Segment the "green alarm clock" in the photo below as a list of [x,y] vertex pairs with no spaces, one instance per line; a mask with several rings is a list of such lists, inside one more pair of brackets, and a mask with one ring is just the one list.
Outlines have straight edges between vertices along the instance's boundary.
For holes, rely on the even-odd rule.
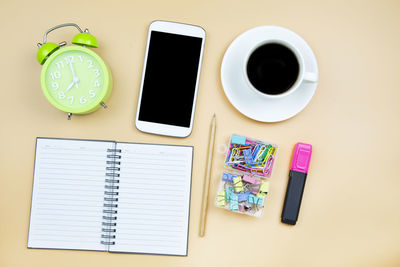
[[[112,78],[110,70],[102,58],[90,49],[98,47],[97,39],[89,33],[88,28],[83,32],[78,25],[71,23],[67,23],[53,27],[46,31],[42,44],[38,44],[39,50],[37,53],[37,59],[43,67],[41,73],[41,84],[42,90],[46,98],[52,105],[61,110],[68,113],[68,120],[74,114],[85,114],[90,113],[101,107],[107,108],[105,101],[109,98],[112,88]],[[72,40],[72,46],[66,46],[66,42],[56,43],[47,42],[47,35],[52,31],[58,28],[72,26],[77,28],[79,32]]]

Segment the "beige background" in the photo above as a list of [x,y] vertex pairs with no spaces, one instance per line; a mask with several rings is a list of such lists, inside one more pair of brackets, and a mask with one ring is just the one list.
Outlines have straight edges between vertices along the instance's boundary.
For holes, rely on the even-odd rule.
[[[0,192],[0,266],[260,266],[400,266],[400,179],[399,175],[400,55],[400,1],[361,1],[347,0],[325,1],[241,1],[189,0],[103,1],[22,1],[0,0],[1,59],[0,64],[1,115]],[[27,240],[32,186],[35,140],[37,136],[117,140],[122,141],[194,145],[194,156],[188,257],[175,257],[76,251],[27,249]],[[225,96],[220,81],[220,66],[225,50],[237,35],[248,29],[260,25],[279,25],[297,32],[309,43],[316,55],[321,79],[311,103],[297,116],[280,123],[260,123],[247,118],[234,109]],[[134,126],[134,122],[148,26],[156,18],[200,25],[206,29],[207,35],[193,134],[184,140],[141,133]],[[39,78],[41,67],[35,59],[37,42],[41,41],[44,31],[52,26],[66,22],[74,22],[89,29],[98,39],[100,46],[97,51],[111,67],[115,83],[108,109],[85,116],[75,116],[67,122],[66,114],[53,108],[46,100],[41,92]],[[210,120],[214,111],[218,118],[216,146],[227,143],[230,135],[236,133],[277,143],[280,149],[272,180],[270,193],[264,217],[260,219],[234,214],[210,205],[205,238],[198,238],[199,220]],[[279,222],[288,176],[288,169],[293,146],[298,141],[308,142],[315,146],[298,224],[292,228]],[[209,200],[214,199],[224,156],[215,150]],[[54,41],[70,41],[75,32],[72,28],[56,32],[49,37]]]

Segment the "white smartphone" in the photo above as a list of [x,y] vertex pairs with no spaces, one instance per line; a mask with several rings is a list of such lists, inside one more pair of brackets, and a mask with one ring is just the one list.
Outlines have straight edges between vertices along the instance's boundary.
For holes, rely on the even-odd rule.
[[179,137],[186,137],[192,132],[194,115],[205,40],[205,33],[204,29],[198,26],[164,21],[155,21],[150,24],[148,34],[139,96],[135,124],[137,128],[141,131],[149,133]]

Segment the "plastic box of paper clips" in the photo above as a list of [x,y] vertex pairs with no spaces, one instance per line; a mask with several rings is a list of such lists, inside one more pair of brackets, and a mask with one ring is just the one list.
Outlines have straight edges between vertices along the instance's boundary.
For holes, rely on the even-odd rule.
[[228,151],[225,160],[225,167],[233,171],[224,171],[221,178],[218,189],[215,201],[215,206],[239,213],[245,214],[257,217],[261,217],[264,212],[264,208],[269,189],[269,182],[266,178],[271,177],[272,171],[277,154],[278,146],[271,143],[253,139],[244,136],[232,135],[230,141]]

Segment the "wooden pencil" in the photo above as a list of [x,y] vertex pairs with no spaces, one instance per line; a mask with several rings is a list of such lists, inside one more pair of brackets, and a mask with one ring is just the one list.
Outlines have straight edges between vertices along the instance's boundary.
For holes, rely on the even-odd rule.
[[202,204],[201,210],[200,225],[200,229],[199,233],[200,237],[203,237],[205,233],[205,226],[207,214],[208,201],[209,189],[211,172],[212,164],[213,151],[215,139],[216,123],[216,115],[214,114],[212,118],[210,133],[208,152],[206,170],[204,185],[203,191]]

